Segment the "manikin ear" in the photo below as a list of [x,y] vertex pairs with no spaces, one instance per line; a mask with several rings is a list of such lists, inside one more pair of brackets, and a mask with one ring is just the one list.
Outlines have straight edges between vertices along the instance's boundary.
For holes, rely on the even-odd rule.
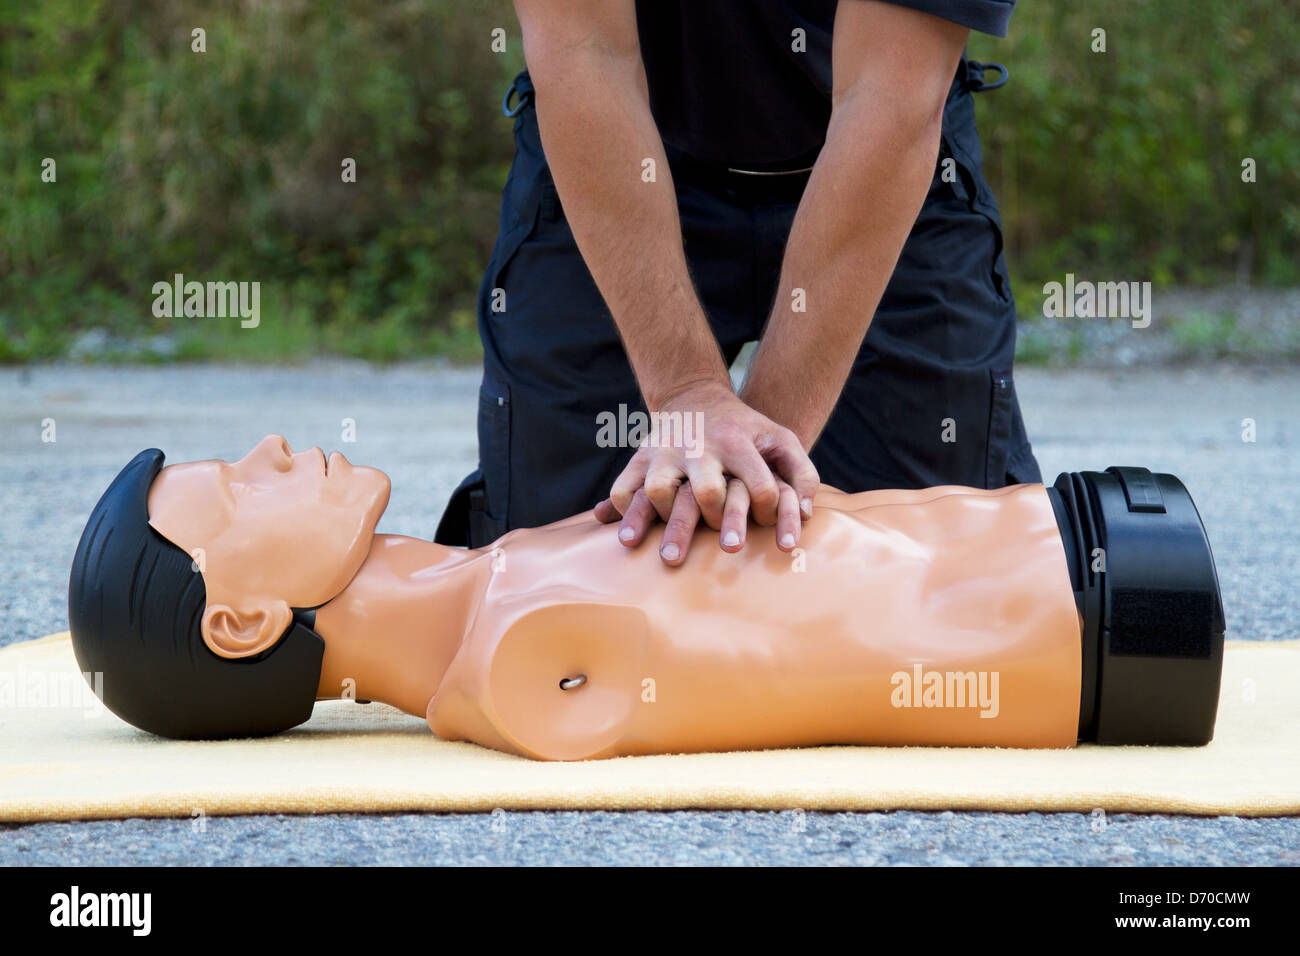
[[201,624],[201,632],[206,645],[219,656],[234,659],[257,655],[273,646],[287,629],[292,618],[292,610],[282,599],[263,603],[251,611],[238,611],[224,604],[207,604]]

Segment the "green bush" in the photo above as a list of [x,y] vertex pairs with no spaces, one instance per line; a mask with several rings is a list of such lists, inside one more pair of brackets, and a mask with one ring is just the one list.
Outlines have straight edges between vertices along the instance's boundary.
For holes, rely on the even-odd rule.
[[[221,0],[202,4],[185,0],[0,0],[0,362],[60,355],[83,329],[104,328],[116,342],[163,335],[177,357],[268,357],[336,351],[378,359],[434,353],[473,357],[475,292],[495,234],[499,193],[511,155],[510,123],[498,111],[505,85],[523,60],[510,0]],[[1094,271],[1164,282],[1212,283],[1239,277],[1276,284],[1300,282],[1300,2],[1289,0],[1196,3],[1189,0],[1076,0],[1070,4],[1021,3],[1006,41],[972,36],[970,53],[1008,64],[1012,82],[979,100],[987,173],[1002,203],[1012,271],[1020,284]],[[154,318],[151,285],[178,272],[197,280],[261,282],[262,329],[250,337],[229,320]],[[1091,53],[1092,28],[1106,28],[1108,52]],[[1242,158],[1257,162],[1258,182],[1241,183]],[[357,160],[357,183],[339,179],[344,157]],[[41,182],[43,158],[57,161],[57,184]],[[507,30],[507,53],[490,50],[495,27]],[[206,53],[191,51],[191,30],[206,30]]]
[[[178,336],[183,355],[206,355],[204,344],[249,356],[330,349],[389,359],[430,350],[464,352],[465,324],[495,232],[498,198],[511,156],[510,124],[498,109],[505,85],[523,60],[510,2],[230,2],[197,4],[163,1],[45,0],[39,5],[0,6],[0,61],[6,80],[0,88],[0,167],[9,195],[0,207],[0,360],[58,353],[76,330],[98,326],[123,336],[162,332]],[[195,325],[228,320],[154,318],[152,285],[179,272],[199,281],[261,281],[263,323],[256,336]],[[41,182],[41,161],[48,156],[57,161],[57,184]],[[493,28],[507,28],[506,54],[491,51]],[[191,51],[191,29],[206,30],[206,53]],[[356,159],[357,182],[340,179],[344,157]]]
[[[970,56],[1007,64],[1011,79],[1004,88],[977,97],[986,174],[1001,204],[1012,271],[1039,284],[1066,273],[1105,273],[1156,282],[1204,284],[1240,279],[1291,285],[1300,280],[1300,4],[1294,0],[1234,0],[1231,4],[1182,0],[1075,0],[1069,3],[1022,2],[1016,8],[1007,40],[972,36]],[[1255,159],[1257,181],[1242,182],[1242,161]],[[1093,29],[1105,29],[1106,53],[1093,52]]]

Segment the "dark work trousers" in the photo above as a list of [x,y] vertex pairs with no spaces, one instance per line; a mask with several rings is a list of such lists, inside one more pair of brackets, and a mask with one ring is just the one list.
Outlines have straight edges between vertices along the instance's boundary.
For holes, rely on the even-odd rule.
[[[823,481],[848,492],[954,484],[982,488],[1042,480],[1023,426],[1012,374],[1016,315],[1004,260],[1000,217],[983,173],[971,91],[980,85],[980,64],[962,61],[948,97],[934,178],[833,413],[810,455]],[[542,152],[529,77],[524,72],[510,89],[516,153],[502,199],[499,233],[480,291],[477,311],[485,366],[478,404],[479,467],[456,490],[440,522],[437,542],[482,547],[512,528],[539,526],[594,507],[604,497],[635,449],[598,445],[598,414],[645,409],[616,328],[575,243]],[[776,293],[783,253],[805,177],[745,177],[702,169],[670,154],[687,262],[712,328],[728,364],[745,343],[760,339]],[[872,210],[862,209],[861,229],[872,228]]]

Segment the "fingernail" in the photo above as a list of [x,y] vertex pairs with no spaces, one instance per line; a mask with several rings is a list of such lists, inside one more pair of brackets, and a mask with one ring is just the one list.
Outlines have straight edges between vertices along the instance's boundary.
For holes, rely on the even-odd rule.
[[795,543],[795,536],[791,533],[788,532],[781,537],[780,542],[781,547],[786,550],[794,549]]
[[806,497],[800,500],[800,504],[801,510],[805,517],[811,517],[812,513],[812,499]]
[[635,531],[630,527],[625,527],[619,530],[618,536],[621,541],[625,542],[629,542],[633,540],[635,536]]
[[667,561],[676,561],[680,552],[677,545],[671,543],[664,546],[661,550],[661,556]]
[[738,533],[734,530],[729,530],[722,535],[722,545],[728,547],[734,547],[740,545],[740,538]]

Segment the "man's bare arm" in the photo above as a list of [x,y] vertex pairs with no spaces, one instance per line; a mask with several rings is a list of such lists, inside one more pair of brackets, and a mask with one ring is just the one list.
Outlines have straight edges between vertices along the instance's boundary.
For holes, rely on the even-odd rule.
[[[537,93],[537,114],[545,154],[578,247],[618,326],[647,404],[654,409],[683,387],[699,382],[729,386],[728,372],[688,274],[671,175],[649,103],[632,0],[517,0],[516,7],[523,31],[526,61]],[[643,181],[643,162],[654,162],[654,182]]]
[[688,273],[671,174],[651,111],[638,40],[634,0],[514,0],[524,35],[525,56],[536,92],[537,115],[544,151],[577,246],[617,325],[649,409],[703,415],[702,449],[642,448],[597,512],[605,520],[623,520],[619,539],[631,547],[641,542],[656,515],[669,523],[661,553],[669,564],[681,563],[701,515],[714,528],[736,531],[742,547],[747,512],[762,524],[778,524],[780,545],[788,550],[797,542],[801,512],[809,514],[818,476],[795,434],[748,407],[732,392],[728,372]]
[[[833,36],[834,104],[827,137],[802,198],[787,245],[777,299],[741,395],[753,407],[793,430],[806,448],[811,448],[830,416],[931,182],[938,150],[943,107],[968,31],[965,27],[913,10],[871,0],[846,0],[839,4]],[[795,289],[802,289],[806,312],[792,311]]]

